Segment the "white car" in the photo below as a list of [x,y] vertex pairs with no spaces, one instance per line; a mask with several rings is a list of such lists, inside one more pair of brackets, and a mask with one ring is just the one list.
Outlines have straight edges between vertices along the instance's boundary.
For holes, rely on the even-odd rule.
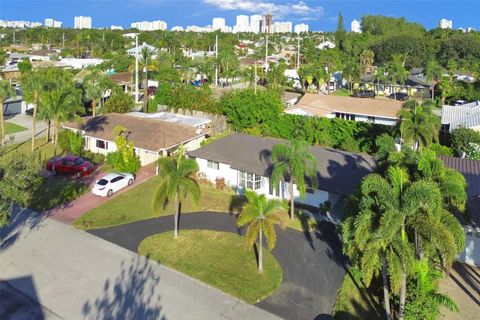
[[106,196],[110,197],[113,193],[118,191],[127,186],[132,185],[135,179],[135,175],[128,173],[109,173],[100,179],[96,181],[96,182],[92,189],[92,193],[99,196],[106,197]]

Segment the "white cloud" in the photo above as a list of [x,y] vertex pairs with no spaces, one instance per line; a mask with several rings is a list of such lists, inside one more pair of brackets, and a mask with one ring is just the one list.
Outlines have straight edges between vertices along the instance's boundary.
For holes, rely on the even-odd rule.
[[274,17],[297,16],[303,17],[312,16],[318,16],[323,14],[324,12],[322,7],[312,7],[301,1],[294,3],[286,3],[280,4],[272,2],[268,2],[259,0],[203,0],[204,3],[215,7],[221,10],[233,10],[244,11],[252,13],[264,14],[270,12]]

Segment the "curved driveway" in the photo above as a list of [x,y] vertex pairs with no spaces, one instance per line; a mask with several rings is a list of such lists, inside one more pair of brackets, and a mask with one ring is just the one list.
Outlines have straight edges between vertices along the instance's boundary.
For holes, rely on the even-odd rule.
[[[341,253],[341,244],[333,225],[325,222],[320,224],[318,232],[313,233],[301,232],[288,228],[284,231],[278,230],[277,235],[277,243],[273,253],[283,268],[283,280],[279,288],[269,297],[258,303],[257,306],[286,319],[302,319],[311,320],[332,319],[331,314],[338,290],[341,285],[345,272],[346,259]],[[145,220],[108,228],[89,230],[88,232],[132,251],[136,252],[141,241],[147,237],[155,234],[172,230],[173,224],[173,215]],[[240,233],[235,223],[235,217],[227,214],[203,212],[186,214],[181,216],[180,229],[204,229],[229,232]]]

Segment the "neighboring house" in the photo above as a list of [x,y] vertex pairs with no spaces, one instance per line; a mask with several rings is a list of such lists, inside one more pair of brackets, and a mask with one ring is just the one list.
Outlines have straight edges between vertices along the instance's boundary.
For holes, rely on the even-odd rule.
[[326,49],[334,49],[336,47],[335,43],[329,40],[327,40],[321,43],[316,47],[321,50]]
[[459,106],[454,106],[444,105],[442,109],[441,117],[442,131],[450,133],[454,130],[461,127],[470,128],[480,133],[480,101],[474,101],[476,102],[469,103]]
[[136,56],[137,51],[138,49],[138,53],[139,57],[141,56],[141,52],[143,48],[147,48],[150,52],[152,54],[152,58],[155,58],[158,51],[158,50],[156,47],[149,45],[144,42],[142,43],[144,44],[139,45],[137,49],[137,47],[133,47],[133,48],[127,50],[127,54],[131,56]]
[[[260,194],[265,194],[268,198],[289,199],[289,181],[283,181],[272,188],[269,180],[272,169],[272,163],[270,157],[272,149],[276,144],[286,143],[286,141],[279,139],[260,137],[237,133],[233,133],[225,138],[215,141],[199,149],[189,152],[189,156],[194,157],[199,165],[200,171],[207,180],[214,182],[221,180],[241,194],[247,189],[253,190]],[[373,171],[374,161],[371,156],[357,154],[325,148],[311,147],[310,150],[317,161],[317,169],[318,187],[314,189],[309,187],[305,198],[300,198],[298,189],[294,185],[294,194],[296,202],[316,209],[322,203],[329,200],[333,208],[343,196],[351,195],[359,185],[362,178]]]
[[295,105],[298,101],[300,99],[301,95],[300,93],[292,92],[288,91],[284,91],[282,95],[282,101],[285,107],[291,107]]
[[103,59],[95,58],[87,58],[83,59],[75,58],[62,58],[60,61],[64,64],[72,68],[73,69],[84,69],[84,68],[96,66],[100,64],[104,61]]
[[201,117],[197,117],[186,115],[179,114],[168,112],[147,113],[139,112],[132,112],[125,114],[127,115],[142,118],[161,121],[186,125],[194,127],[198,129],[203,129],[209,135],[210,126],[212,121],[210,119]]
[[175,152],[182,143],[187,151],[193,150],[199,148],[207,133],[207,131],[190,126],[162,121],[142,118],[121,114],[112,113],[88,119],[85,123],[73,122],[63,125],[63,128],[81,132],[84,138],[84,148],[95,153],[106,154],[117,151],[114,132],[115,127],[119,125],[127,129],[128,133],[127,138],[129,141],[134,143],[136,152],[140,159],[142,166],[152,163],[162,157],[167,156]]
[[397,123],[398,119],[397,114],[402,107],[402,102],[394,100],[359,98],[318,94],[312,94],[306,93],[295,106],[287,108],[284,113],[298,115],[323,117],[330,118],[339,118],[347,120],[367,122],[393,126]]
[[456,216],[465,228],[467,234],[466,237],[466,243],[464,252],[458,257],[458,259],[467,263],[480,266],[480,161],[444,156],[438,157],[444,162],[447,167],[457,170],[464,176],[467,183],[467,210],[466,215],[456,214]]
[[123,92],[128,93],[134,90],[135,86],[132,81],[132,76],[131,72],[118,72],[120,73],[116,73],[109,75],[110,79],[118,86],[121,87]]

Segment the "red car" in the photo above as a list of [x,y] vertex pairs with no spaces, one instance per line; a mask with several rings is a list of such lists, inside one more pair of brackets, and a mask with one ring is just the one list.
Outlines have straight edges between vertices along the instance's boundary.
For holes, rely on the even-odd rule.
[[78,176],[85,176],[89,174],[93,171],[93,165],[91,162],[83,160],[82,158],[74,155],[68,155],[64,157],[55,157],[49,160],[46,165],[46,169],[54,174],[74,174]]

